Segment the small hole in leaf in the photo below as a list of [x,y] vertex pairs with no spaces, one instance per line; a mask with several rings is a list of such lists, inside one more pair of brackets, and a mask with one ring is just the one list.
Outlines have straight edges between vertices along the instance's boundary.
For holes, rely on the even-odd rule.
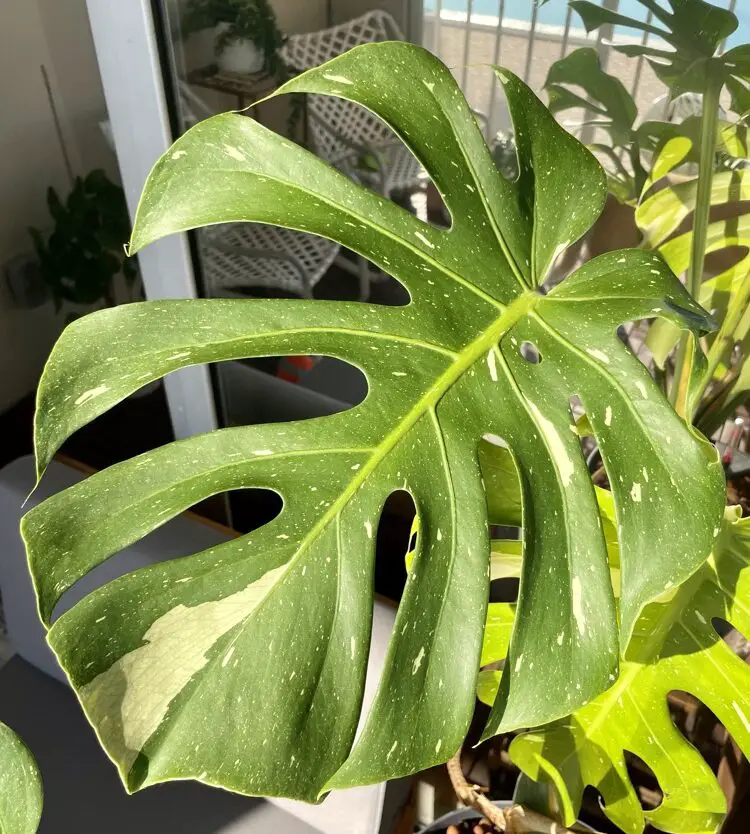
[[653,810],[663,802],[663,793],[654,772],[648,764],[638,756],[630,751],[625,750],[626,765],[629,777],[643,810]]
[[520,346],[519,351],[524,360],[530,364],[540,364],[542,360],[542,356],[535,344],[529,341],[524,341]]

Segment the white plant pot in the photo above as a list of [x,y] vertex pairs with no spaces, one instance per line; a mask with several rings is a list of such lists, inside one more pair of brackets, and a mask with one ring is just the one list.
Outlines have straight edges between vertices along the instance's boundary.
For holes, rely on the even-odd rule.
[[[224,49],[216,52],[216,61],[221,71],[246,75],[258,73],[263,69],[264,61],[264,53],[251,41],[243,39],[230,41]],[[219,38],[231,24],[222,21],[215,28],[215,43],[218,43]]]

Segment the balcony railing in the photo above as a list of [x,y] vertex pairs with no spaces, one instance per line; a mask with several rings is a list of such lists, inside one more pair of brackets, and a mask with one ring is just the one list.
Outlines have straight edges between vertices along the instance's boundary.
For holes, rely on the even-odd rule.
[[[495,80],[488,68],[489,64],[500,64],[513,71],[540,93],[550,65],[580,45],[589,45],[597,49],[603,66],[622,80],[635,99],[641,113],[647,112],[665,91],[645,59],[629,59],[612,49],[612,43],[627,41],[645,43],[655,41],[655,37],[645,34],[640,38],[635,30],[623,30],[604,27],[591,35],[587,34],[565,0],[553,0],[541,10],[535,0],[444,0],[426,0],[423,23],[423,43],[453,69],[473,108],[488,116],[488,134],[509,128],[508,117]],[[643,16],[645,9],[631,0],[600,0],[603,6],[642,19],[652,22],[654,13]],[[739,37],[750,42],[750,20],[747,12],[741,12],[745,17]],[[712,0],[736,12],[738,0]]]

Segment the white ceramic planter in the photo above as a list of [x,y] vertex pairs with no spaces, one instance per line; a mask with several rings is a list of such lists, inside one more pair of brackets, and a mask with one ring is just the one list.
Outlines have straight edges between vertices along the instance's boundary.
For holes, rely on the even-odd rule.
[[[231,41],[220,53],[217,49],[216,60],[221,71],[239,74],[253,74],[261,71],[264,63],[264,56],[261,50],[251,41],[243,39]],[[215,43],[217,43],[220,36],[231,24],[222,21],[215,28]]]

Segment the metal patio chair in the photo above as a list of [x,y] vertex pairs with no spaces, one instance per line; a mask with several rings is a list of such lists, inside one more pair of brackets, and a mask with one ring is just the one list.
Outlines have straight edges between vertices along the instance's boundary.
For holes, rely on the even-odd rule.
[[[312,94],[307,96],[307,111],[311,136],[318,155],[349,176],[362,182],[389,199],[395,192],[422,189],[427,185],[427,176],[420,164],[387,125],[366,109],[354,103],[336,97]],[[292,71],[301,72],[315,67],[359,45],[392,40],[406,40],[390,13],[380,10],[373,10],[344,23],[316,32],[290,36],[282,51],[282,58]],[[375,169],[368,165],[368,160],[377,162]]]

